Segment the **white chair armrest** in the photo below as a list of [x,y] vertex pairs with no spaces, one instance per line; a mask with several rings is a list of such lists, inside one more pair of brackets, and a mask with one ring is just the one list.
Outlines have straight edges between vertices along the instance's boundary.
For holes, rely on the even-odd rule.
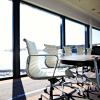
[[35,54],[33,55],[29,55],[28,58],[31,56],[56,56],[57,58],[54,68],[53,77],[54,77],[55,72],[58,64],[59,58],[58,60],[58,55],[56,54]]

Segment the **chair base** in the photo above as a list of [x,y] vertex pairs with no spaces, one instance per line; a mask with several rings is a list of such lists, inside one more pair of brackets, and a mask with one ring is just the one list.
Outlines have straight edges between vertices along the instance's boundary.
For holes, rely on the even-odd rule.
[[52,95],[56,97],[52,99],[51,99],[43,94],[42,93],[40,98],[38,98],[38,100],[42,100],[42,98],[45,98],[47,100],[68,100],[68,96],[64,95],[60,96],[62,95]]
[[[76,89],[73,89],[73,91],[70,91],[67,95],[67,93],[63,91],[64,87],[64,86],[68,86],[67,82],[65,82],[64,77],[60,78],[62,79],[62,81],[58,83],[56,83],[60,80],[55,77],[53,77],[47,80],[50,81],[50,88],[49,86],[50,89],[48,93],[47,88],[47,86],[45,90],[44,88],[44,93],[40,95],[42,96],[37,100],[42,100],[42,98],[45,98],[47,100],[70,100],[68,99],[74,97],[72,95],[75,91],[76,93]],[[56,91],[61,91],[61,93],[61,94],[54,95],[53,93],[54,89],[55,88],[58,90]],[[62,90],[61,90],[58,88],[57,87],[57,86],[61,86],[62,88]],[[75,88],[77,88],[70,85],[69,86],[70,87]],[[77,89],[79,89],[78,87]],[[70,84],[70,83],[69,82],[69,84]]]
[[98,98],[100,98],[100,95],[98,95]]

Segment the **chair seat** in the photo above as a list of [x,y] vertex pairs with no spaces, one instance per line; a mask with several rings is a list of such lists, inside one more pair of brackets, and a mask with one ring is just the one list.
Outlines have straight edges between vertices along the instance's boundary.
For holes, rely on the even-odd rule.
[[[71,72],[69,68],[65,69],[67,70],[60,71],[56,71],[54,75],[56,77],[60,77],[58,76],[63,77],[61,76],[69,77],[73,77],[74,76],[72,72]],[[53,76],[53,72],[46,72],[46,75],[49,76]]]
[[[30,78],[35,79],[48,79],[52,77],[53,77],[53,75],[54,71],[50,70],[51,71],[47,70],[49,71],[43,71],[45,70],[38,69],[38,71],[37,69],[34,73],[31,69],[30,73],[26,73],[28,74],[29,77],[30,75]],[[65,76],[65,71],[56,71],[54,75],[54,77],[65,77],[66,75]]]
[[[86,81],[92,82],[97,85],[97,81],[96,78],[87,78]],[[100,78],[99,79],[100,81]]]
[[60,66],[57,67],[62,68],[70,67],[68,68],[72,69],[70,68],[76,68],[76,66],[75,65],[71,65],[63,64],[60,63]]
[[73,68],[77,68],[76,67],[75,65],[69,65],[69,69]]
[[[68,76],[73,77],[72,71],[68,68],[64,69],[66,68],[62,69],[56,69],[54,77],[55,76],[61,76],[70,77]],[[52,68],[53,69],[48,68],[46,69],[41,69],[41,71],[46,72],[46,75],[49,76],[53,76],[54,69]],[[67,73],[66,74],[66,72],[67,72]]]
[[[54,76],[65,76],[65,71],[56,71]],[[46,73],[48,77],[49,76],[51,75],[51,78],[53,76],[53,72],[48,72]]]

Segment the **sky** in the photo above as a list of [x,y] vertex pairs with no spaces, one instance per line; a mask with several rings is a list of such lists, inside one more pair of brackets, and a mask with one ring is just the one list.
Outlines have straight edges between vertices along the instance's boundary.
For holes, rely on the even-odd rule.
[[11,49],[12,47],[12,5],[11,1],[5,0],[0,0],[0,50],[7,49]]
[[[55,16],[46,12],[35,9],[32,8],[32,7],[22,4],[20,4],[20,44],[21,48],[27,47],[26,46],[26,45],[23,41],[24,38],[28,39],[36,43],[36,45],[38,49],[42,49],[44,48],[44,44],[49,44],[59,46],[60,44],[60,26],[61,20],[59,16]],[[12,49],[12,2],[8,0],[0,0],[0,50],[8,49]],[[72,21],[66,20],[66,45],[80,45],[85,44],[85,29],[84,25],[76,24],[78,23],[73,23]],[[92,37],[93,43],[100,43],[100,38],[99,40],[100,35],[100,31],[93,30],[92,34],[93,38]]]

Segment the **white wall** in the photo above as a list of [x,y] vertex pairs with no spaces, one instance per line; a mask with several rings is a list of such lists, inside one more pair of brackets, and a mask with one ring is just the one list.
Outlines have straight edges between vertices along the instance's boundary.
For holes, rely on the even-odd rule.
[[92,26],[94,26],[98,28],[100,28],[100,21],[97,20],[92,18],[92,17],[89,16],[78,12],[74,10],[64,6],[55,2],[51,0],[23,0],[25,1],[36,5],[47,9],[58,13],[67,17],[69,17],[82,22],[87,24],[90,25],[91,21],[90,23],[90,19],[92,22]]

